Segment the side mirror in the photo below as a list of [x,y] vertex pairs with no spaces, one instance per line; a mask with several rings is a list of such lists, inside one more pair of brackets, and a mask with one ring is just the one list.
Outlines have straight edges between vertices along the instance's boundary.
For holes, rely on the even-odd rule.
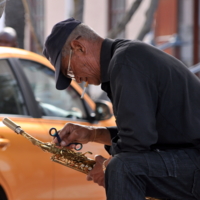
[[101,120],[105,120],[111,118],[113,115],[112,105],[111,102],[103,100],[99,100],[101,101],[97,101],[96,104],[95,115],[95,119],[99,121]]

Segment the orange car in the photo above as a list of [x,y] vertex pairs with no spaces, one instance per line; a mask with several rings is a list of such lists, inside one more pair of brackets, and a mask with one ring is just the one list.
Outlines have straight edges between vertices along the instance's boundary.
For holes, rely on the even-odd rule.
[[[1,122],[3,118],[8,117],[23,128],[22,129],[34,137],[44,142],[48,142],[52,140],[47,131],[53,127],[59,130],[68,122],[77,123],[92,126],[114,126],[115,122],[109,102],[100,102],[94,103],[86,93],[83,100],[80,97],[82,90],[76,82],[72,82],[70,87],[62,91],[55,90],[54,75],[54,69],[49,62],[43,57],[34,53],[16,48],[0,47],[0,200],[97,200],[105,200],[105,193],[103,188],[91,182],[86,181],[86,175],[82,173],[61,165],[50,160],[51,154],[44,152],[39,148],[31,144],[28,140],[12,131]],[[82,152],[90,151],[94,153],[90,158],[94,158],[95,154],[99,154],[109,157],[102,145],[95,143],[90,143],[83,146]]]

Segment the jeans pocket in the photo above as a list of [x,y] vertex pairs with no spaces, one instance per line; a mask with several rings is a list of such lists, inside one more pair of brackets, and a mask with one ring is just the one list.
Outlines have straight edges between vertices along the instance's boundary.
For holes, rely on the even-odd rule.
[[199,169],[195,171],[194,174],[194,181],[192,191],[193,194],[197,200],[200,200],[200,169]]
[[176,177],[177,175],[176,171],[177,169],[176,162],[173,155],[169,152],[163,151],[156,150],[158,151],[153,151],[149,153],[146,153],[145,156],[148,164],[149,170],[149,176],[162,177],[167,177],[171,176],[172,177]]

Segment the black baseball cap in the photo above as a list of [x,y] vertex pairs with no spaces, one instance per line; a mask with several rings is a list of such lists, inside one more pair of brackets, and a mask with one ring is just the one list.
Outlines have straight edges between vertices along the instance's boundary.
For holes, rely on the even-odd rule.
[[54,27],[52,29],[51,33],[47,38],[44,45],[43,53],[45,56],[51,63],[55,68],[55,75],[56,87],[58,90],[62,90],[67,88],[70,84],[71,83],[71,79],[64,76],[60,70],[61,68],[61,51],[68,37],[71,33],[81,22],[73,18],[69,18],[69,19],[62,21],[54,25]]

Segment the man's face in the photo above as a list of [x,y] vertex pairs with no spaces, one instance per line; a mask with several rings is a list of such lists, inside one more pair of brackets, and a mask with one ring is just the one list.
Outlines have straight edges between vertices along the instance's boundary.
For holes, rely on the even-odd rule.
[[71,58],[69,57],[71,56],[67,56],[62,59],[62,63],[61,70],[63,74],[67,77],[68,77],[68,69],[71,68],[71,70],[73,73],[76,81],[79,83],[84,82],[82,81],[88,82],[88,84],[98,85],[101,83],[100,80],[100,68],[99,59],[96,59],[94,51],[93,53],[91,48],[91,50],[83,51],[80,49],[74,48],[76,49],[72,49]]

